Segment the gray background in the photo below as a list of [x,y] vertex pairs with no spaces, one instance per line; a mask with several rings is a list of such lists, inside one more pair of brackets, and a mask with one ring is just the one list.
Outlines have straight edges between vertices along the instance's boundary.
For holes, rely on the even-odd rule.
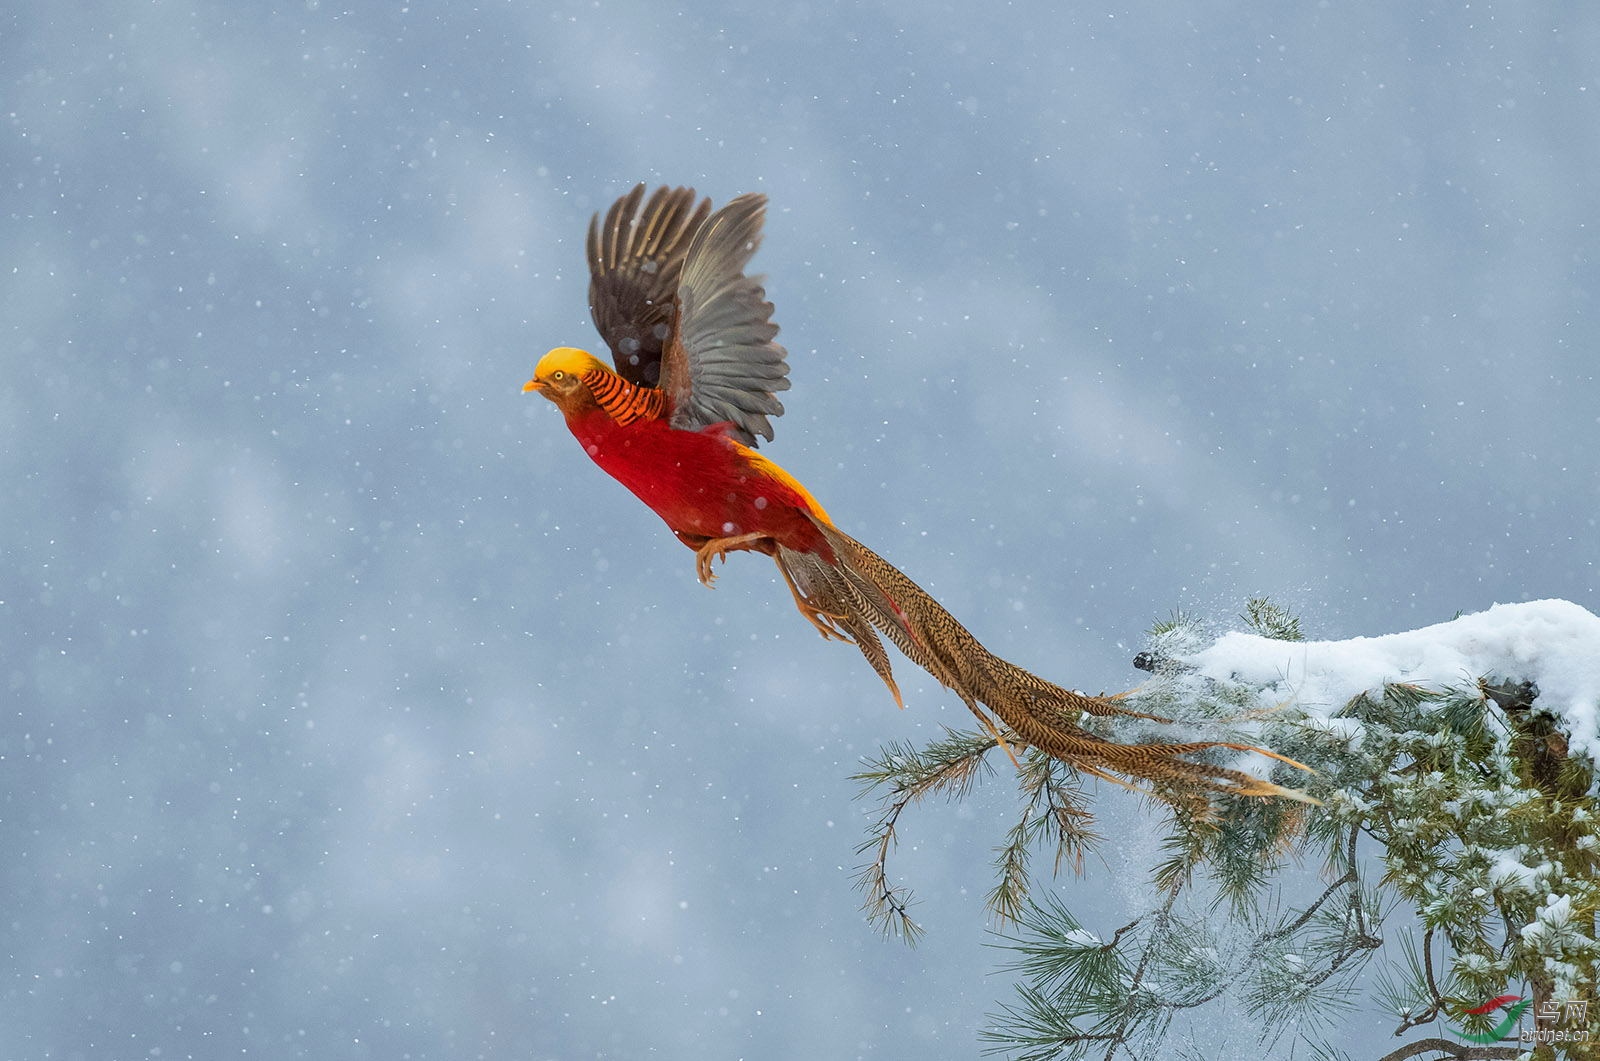
[[[1003,775],[967,806],[919,811],[899,856],[930,938],[911,952],[863,925],[849,880],[864,814],[846,778],[877,745],[967,723],[965,708],[905,664],[902,715],[855,652],[815,637],[764,559],[735,556],[714,593],[658,520],[588,463],[550,406],[518,391],[546,347],[595,342],[585,309],[584,224],[636,180],[692,184],[718,200],[760,189],[774,204],[761,256],[795,380],[770,454],[806,482],[841,525],[903,567],[1008,658],[1089,690],[1127,687],[1142,629],[1177,606],[1226,626],[1249,594],[1272,593],[1321,637],[1393,632],[1501,602],[1557,595],[1597,607],[1600,12],[1590,4],[1072,4],[670,5],[630,2],[206,5],[122,2],[16,6],[0,20],[0,441],[0,852],[0,1056],[8,1058],[974,1057],[983,1014],[1010,992],[980,912],[993,844],[1012,814]],[[1108,929],[1141,892],[1155,828],[1132,802],[1106,795],[1104,860],[1063,888]]]

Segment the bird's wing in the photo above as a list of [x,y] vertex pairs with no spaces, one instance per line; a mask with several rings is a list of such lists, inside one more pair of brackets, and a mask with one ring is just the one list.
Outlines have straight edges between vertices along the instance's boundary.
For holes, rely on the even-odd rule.
[[724,205],[699,227],[690,242],[678,281],[677,310],[662,357],[661,385],[670,399],[672,426],[692,430],[724,422],[731,423],[730,436],[754,446],[756,434],[770,440],[774,432],[768,417],[782,415],[783,407],[774,394],[789,387],[785,349],[773,341],[779,327],[771,321],[772,305],[766,301],[760,277],[748,277],[742,272],[760,244],[766,201],[762,194],[745,194]]
[[595,214],[587,235],[587,254],[591,275],[589,302],[595,326],[611,350],[618,373],[631,383],[659,386],[662,354],[675,312],[674,300],[690,240],[711,212],[709,198],[696,205],[694,189],[660,187],[644,202],[645,185],[641,183],[611,205],[603,220]]

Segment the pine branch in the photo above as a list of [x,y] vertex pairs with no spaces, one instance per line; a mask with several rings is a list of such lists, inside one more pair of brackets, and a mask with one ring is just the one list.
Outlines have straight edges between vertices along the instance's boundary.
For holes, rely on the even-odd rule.
[[1008,831],[996,857],[997,882],[985,899],[1000,924],[1018,922],[1032,887],[1028,867],[1032,850],[1047,833],[1052,833],[1055,841],[1054,873],[1059,874],[1063,862],[1071,861],[1074,872],[1082,873],[1084,854],[1102,838],[1087,826],[1093,817],[1081,808],[1082,794],[1080,782],[1063,780],[1060,762],[1030,747],[1025,753],[1018,778],[1019,788],[1025,800],[1019,821]]
[[1143,919],[1137,919],[1118,930],[1108,943],[1089,933],[1056,896],[1048,896],[1043,907],[1030,905],[1017,925],[1027,933],[1026,937],[1005,937],[1020,957],[1006,968],[1025,975],[1031,986],[1051,996],[1078,999],[1113,995],[1128,978],[1128,970],[1118,947],[1124,935],[1135,930]]
[[1326,902],[1340,889],[1359,883],[1359,874],[1352,866],[1345,874],[1328,885],[1326,889],[1293,921],[1279,928],[1267,932],[1258,937],[1258,944],[1266,944],[1292,935],[1297,932],[1313,919]]
[[1429,1038],[1408,1044],[1384,1055],[1378,1061],[1405,1061],[1425,1053],[1440,1052],[1443,1056],[1432,1061],[1494,1061],[1516,1059],[1524,1053],[1518,1047],[1487,1046],[1471,1046],[1440,1038]]
[[878,821],[874,839],[858,850],[859,855],[869,849],[875,850],[873,861],[858,868],[855,885],[866,894],[864,905],[870,923],[877,925],[886,934],[897,937],[914,946],[924,931],[909,915],[912,898],[909,889],[890,884],[887,872],[888,851],[897,844],[896,826],[900,813],[910,804],[912,796],[891,803],[890,809]]
[[1413,1027],[1430,1023],[1438,1018],[1445,1009],[1446,1002],[1438,987],[1434,970],[1432,954],[1435,929],[1430,927],[1424,931],[1420,971],[1423,982],[1429,996],[1429,1005],[1417,1015],[1404,1015],[1402,1022],[1396,1029],[1394,1034],[1398,1036]]
[[873,853],[872,861],[856,869],[855,886],[865,893],[864,905],[869,923],[913,946],[925,931],[908,914],[913,899],[909,889],[889,883],[888,855],[898,842],[897,826],[901,814],[912,804],[941,791],[956,800],[965,796],[985,769],[984,755],[998,745],[993,738],[955,732],[947,728],[944,737],[919,750],[908,743],[891,746],[864,764],[868,768],[851,778],[862,785],[862,794],[885,784],[891,789],[880,808],[880,813],[866,840],[857,849],[857,854]]
[[1020,918],[1030,890],[1031,883],[1028,871],[1029,852],[1044,822],[1032,815],[1031,808],[1024,808],[1021,818],[1007,833],[1007,842],[1000,847],[995,863],[998,873],[998,881],[985,898],[986,904],[1000,924],[1017,922]]
[[[1144,983],[1154,951],[1154,947],[1145,947],[1125,993],[1126,1000],[1122,1007],[1105,1056],[1105,1061],[1112,1061],[1118,1047],[1124,1044],[1135,1023],[1134,1005],[1144,987]],[[1157,935],[1163,934],[1171,923],[1173,906],[1177,897],[1177,891],[1169,891],[1161,907],[1154,912],[1154,930]]]
[[992,1044],[984,1049],[984,1055],[1006,1053],[1014,1061],[1055,1061],[1069,1048],[1111,1041],[1115,1034],[1107,1031],[1082,1031],[1074,1024],[1075,1019],[1092,1011],[1081,1005],[1063,1004],[1064,1000],[1024,985],[1019,985],[1018,991],[1022,1001],[1021,1007],[1002,1005],[1004,1029],[988,1028],[980,1032],[980,1040]]

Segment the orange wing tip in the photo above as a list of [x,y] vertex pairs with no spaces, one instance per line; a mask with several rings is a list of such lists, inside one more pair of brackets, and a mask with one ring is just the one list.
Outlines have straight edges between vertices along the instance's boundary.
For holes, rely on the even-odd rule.
[[1244,795],[1279,798],[1316,806],[1323,806],[1321,801],[1301,791],[1282,787],[1269,783],[1263,783],[1260,791],[1252,790],[1243,792]]
[[1003,734],[993,720],[985,715],[978,714],[978,718],[988,733],[1008,757],[1015,768],[1021,770],[1021,765],[1017,755]]
[[1262,748],[1257,748],[1256,751],[1288,765],[1316,776],[1318,771],[1287,756]]
[[1236,751],[1257,753],[1318,777],[1318,771],[1285,755],[1260,746],[1218,741],[1219,742],[1205,742],[1207,746],[1211,747],[1231,749]]
[[1015,768],[1019,770],[1022,768],[1018,757],[1008,741],[1004,737],[997,729],[994,732],[994,736],[997,743],[1006,754]]

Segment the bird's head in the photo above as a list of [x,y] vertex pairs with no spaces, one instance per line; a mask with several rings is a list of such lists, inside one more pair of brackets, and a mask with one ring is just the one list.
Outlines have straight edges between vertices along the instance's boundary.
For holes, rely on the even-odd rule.
[[537,364],[533,378],[524,384],[523,391],[539,393],[553,402],[565,412],[574,411],[586,402],[593,401],[584,378],[596,370],[605,371],[605,365],[584,350],[568,347],[559,347],[549,351]]

